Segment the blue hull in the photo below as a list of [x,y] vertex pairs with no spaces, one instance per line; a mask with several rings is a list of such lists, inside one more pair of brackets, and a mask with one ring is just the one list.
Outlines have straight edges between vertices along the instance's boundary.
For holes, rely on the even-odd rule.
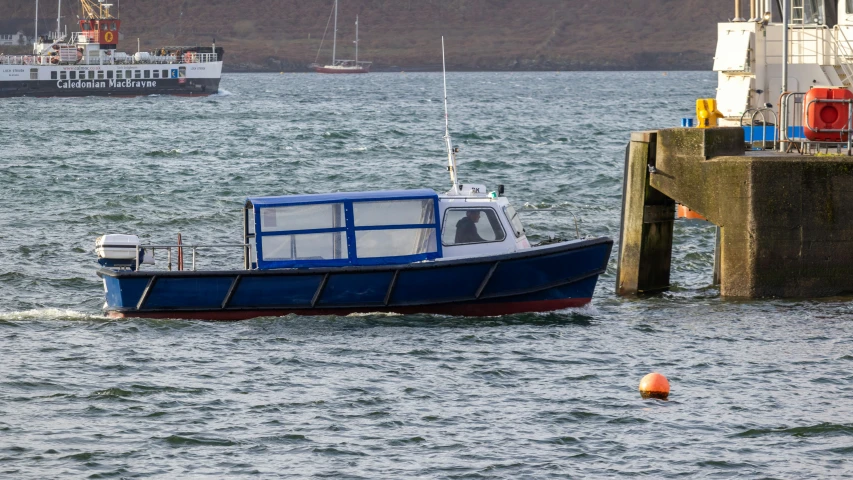
[[474,316],[487,316],[536,311],[547,311],[584,305],[590,301],[599,275],[606,270],[613,243],[608,237],[536,247],[517,253],[455,260],[433,261],[393,266],[259,270],[205,271],[120,271],[104,268],[98,271],[106,286],[106,313],[115,317],[177,318],[216,320],[240,320],[262,316],[347,314],[362,312],[428,313]]

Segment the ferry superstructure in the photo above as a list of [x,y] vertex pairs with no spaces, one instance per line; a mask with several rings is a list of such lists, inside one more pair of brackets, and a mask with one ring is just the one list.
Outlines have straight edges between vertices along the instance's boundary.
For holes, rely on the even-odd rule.
[[[851,89],[853,80],[853,0],[740,0],[735,0],[734,19],[718,24],[718,38],[713,68],[718,74],[716,100],[720,126],[745,126],[755,124],[779,125],[783,143],[797,128],[802,129],[803,96],[811,87],[825,87]],[[748,7],[748,16],[744,11]]]
[[213,43],[206,47],[165,46],[152,52],[125,53],[117,50],[122,21],[111,13],[112,4],[81,0],[80,31],[68,35],[62,32],[57,18],[57,31],[37,38],[31,55],[0,55],[0,97],[14,97],[31,96],[39,97],[116,96],[132,96],[158,94],[190,96],[210,95],[218,92],[221,75],[224,50]]

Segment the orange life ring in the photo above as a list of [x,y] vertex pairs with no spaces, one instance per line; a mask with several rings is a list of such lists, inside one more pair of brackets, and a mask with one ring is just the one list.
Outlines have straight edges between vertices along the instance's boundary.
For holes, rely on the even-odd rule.
[[114,37],[113,33],[110,31],[108,31],[104,33],[104,37],[103,38],[105,42],[110,43],[113,41]]

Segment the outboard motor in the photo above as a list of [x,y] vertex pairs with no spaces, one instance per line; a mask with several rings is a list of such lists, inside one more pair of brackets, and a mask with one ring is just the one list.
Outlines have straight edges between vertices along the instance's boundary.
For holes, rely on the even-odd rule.
[[137,263],[137,251],[139,264],[154,264],[154,260],[153,255],[148,254],[144,249],[140,248],[140,242],[137,235],[115,234],[109,234],[98,237],[96,241],[96,250],[98,257],[98,263],[104,267],[119,268],[128,268],[135,271]]

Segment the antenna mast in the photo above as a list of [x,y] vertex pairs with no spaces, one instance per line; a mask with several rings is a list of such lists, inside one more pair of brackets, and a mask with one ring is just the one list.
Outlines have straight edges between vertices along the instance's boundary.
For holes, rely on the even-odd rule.
[[458,183],[455,152],[452,146],[449,130],[448,110],[447,101],[446,73],[444,39],[442,35],[442,61],[443,73],[444,95],[445,121],[445,132],[444,139],[448,156],[448,171],[449,171],[453,188],[451,192],[455,195],[459,195],[459,188]]

